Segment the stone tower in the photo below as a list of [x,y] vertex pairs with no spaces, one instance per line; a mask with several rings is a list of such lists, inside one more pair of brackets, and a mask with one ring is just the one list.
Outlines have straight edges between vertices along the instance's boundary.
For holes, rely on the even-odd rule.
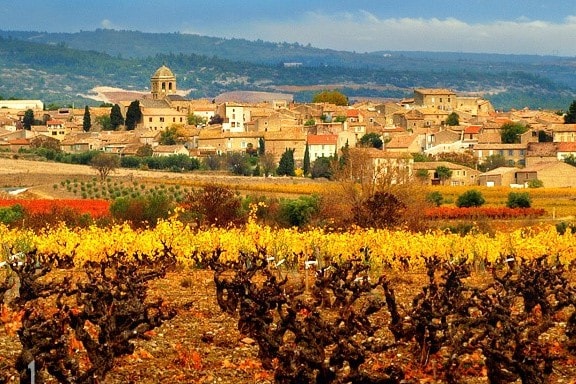
[[166,66],[162,65],[161,67],[157,69],[153,76],[151,78],[151,88],[152,98],[155,100],[160,99],[158,100],[164,99],[167,95],[175,94],[176,90],[176,78],[172,71]]

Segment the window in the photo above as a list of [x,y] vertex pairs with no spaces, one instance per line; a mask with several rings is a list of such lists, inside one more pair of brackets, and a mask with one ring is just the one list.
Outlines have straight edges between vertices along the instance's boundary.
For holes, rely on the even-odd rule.
[[508,156],[514,156],[514,150],[508,150]]
[[164,117],[160,117],[159,120],[160,122],[164,122]]
[[176,122],[176,118],[174,116],[173,118],[173,122]]

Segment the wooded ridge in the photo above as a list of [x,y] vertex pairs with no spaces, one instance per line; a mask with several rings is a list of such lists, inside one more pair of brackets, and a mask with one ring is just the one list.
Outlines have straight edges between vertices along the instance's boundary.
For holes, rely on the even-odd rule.
[[[161,64],[166,63],[178,77],[178,88],[189,90],[188,98],[213,98],[223,92],[239,90],[276,92],[283,91],[285,86],[298,86],[293,99],[306,103],[319,86],[342,91],[352,100],[363,98],[377,99],[410,97],[414,88],[449,88],[461,93],[478,93],[490,100],[497,109],[524,108],[565,109],[576,96],[575,59],[568,57],[428,52],[383,52],[361,53],[320,49],[295,43],[278,43],[219,38],[177,33],[149,33],[100,29],[75,33],[57,33],[0,31],[0,98],[42,99],[46,104],[98,104],[82,96],[97,86],[109,86],[132,90],[147,90],[152,72]],[[298,64],[289,67],[286,63]]]

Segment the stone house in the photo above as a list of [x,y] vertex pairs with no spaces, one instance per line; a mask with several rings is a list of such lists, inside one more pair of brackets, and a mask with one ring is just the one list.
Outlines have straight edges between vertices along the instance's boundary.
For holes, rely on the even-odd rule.
[[198,151],[206,153],[213,153],[220,155],[232,152],[246,152],[248,148],[258,149],[260,138],[263,137],[263,133],[255,132],[238,132],[222,131],[218,129],[204,129],[199,131],[197,139]]
[[63,152],[70,153],[79,153],[94,150],[99,150],[101,146],[101,141],[98,133],[82,132],[68,135],[60,142],[60,148]]
[[[187,125],[187,114],[182,111],[178,111],[170,106],[165,100],[151,100],[145,99],[140,101],[140,108],[142,115],[142,120],[138,125],[138,129],[153,131],[163,131],[172,126],[177,125]],[[124,116],[128,107],[129,103],[125,105]]]
[[478,182],[479,171],[469,167],[462,165],[444,161],[440,161],[436,162],[414,162],[413,167],[414,173],[417,177],[424,172],[427,172],[428,177],[427,184],[438,185],[442,183],[437,172],[436,171],[438,167],[442,166],[452,170],[452,175],[450,179],[446,181],[446,184],[454,186],[465,186],[476,185]]
[[480,164],[485,161],[488,156],[499,155],[503,156],[509,166],[524,166],[526,163],[526,156],[528,143],[511,144],[501,143],[494,143],[490,144],[476,144],[473,149],[474,154]]
[[576,187],[576,167],[570,165],[562,161],[556,161],[552,162],[548,162],[538,163],[531,166],[516,170],[516,184],[524,184],[535,179],[542,181],[544,187],[554,188],[567,187]]
[[549,129],[552,133],[554,142],[576,142],[576,124],[550,124]]
[[265,146],[265,152],[273,155],[276,162],[278,162],[286,149],[294,149],[294,159],[297,167],[300,167],[303,159],[306,145],[307,135],[299,125],[291,128],[287,128],[280,132],[264,132],[263,134]]
[[412,134],[406,135],[400,135],[391,137],[389,141],[384,144],[384,148],[389,152],[401,152],[410,154],[413,153],[418,153],[422,152],[424,144],[424,138],[422,135]]
[[189,156],[189,151],[185,146],[181,144],[175,145],[158,145],[153,148],[153,156],[159,157],[163,157],[175,155],[182,155]]
[[374,148],[350,148],[349,152],[350,158],[356,160],[353,162],[359,166],[353,171],[355,179],[360,179],[371,182],[390,184],[400,184],[409,181],[413,175],[413,158],[410,154],[406,153],[391,152]]
[[482,186],[508,186],[516,184],[516,171],[519,169],[515,167],[501,167],[482,173],[478,177],[478,184]]
[[427,107],[445,111],[453,111],[457,106],[456,92],[448,89],[431,89],[419,88],[414,90],[414,105],[420,107]]
[[409,110],[403,110],[395,112],[392,117],[392,122],[394,126],[401,127],[405,130],[413,131],[417,129],[425,126],[424,114],[418,110],[414,109]]

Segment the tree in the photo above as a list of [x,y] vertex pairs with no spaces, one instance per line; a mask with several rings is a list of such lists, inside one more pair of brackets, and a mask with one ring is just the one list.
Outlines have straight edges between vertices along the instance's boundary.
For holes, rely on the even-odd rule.
[[314,95],[312,101],[314,103],[329,103],[334,104],[340,106],[348,106],[348,98],[342,93],[336,90],[329,91],[325,90],[321,92]]
[[295,176],[295,170],[294,153],[295,149],[287,148],[281,157],[276,173],[281,176],[285,175],[290,176]]
[[449,114],[445,122],[447,126],[458,126],[459,124],[459,115],[455,112],[453,112]]
[[248,157],[246,154],[238,152],[232,152],[227,154],[226,158],[226,162],[230,171],[236,175],[242,175],[246,176],[250,175],[250,166],[248,161]]
[[24,116],[22,121],[23,125],[26,130],[30,130],[35,121],[34,113],[32,109],[29,109],[25,111]]
[[124,124],[124,118],[121,112],[120,105],[116,104],[111,108],[110,117],[110,126],[112,130],[115,130],[120,126]]
[[134,100],[136,101],[131,102],[127,110],[126,115],[125,125],[127,130],[134,130],[137,124],[141,121],[142,117],[142,113],[140,109],[140,105],[138,100]]
[[88,132],[92,126],[90,112],[89,108],[86,104],[83,119],[83,130],[86,132]]
[[448,167],[440,165],[436,168],[435,172],[440,180],[441,184],[443,184],[452,177],[453,172]]
[[263,155],[259,158],[262,171],[265,177],[267,177],[272,174],[273,171],[275,167],[275,159],[273,154],[268,152]]
[[313,179],[320,178],[332,179],[333,175],[332,166],[332,162],[331,158],[325,157],[319,157],[313,162],[311,170],[311,176]]
[[456,205],[458,207],[477,207],[481,206],[486,202],[480,191],[472,189],[465,192],[457,198]]
[[164,145],[173,145],[177,144],[181,136],[180,135],[177,127],[173,126],[168,128],[160,134],[159,144]]
[[149,144],[145,144],[137,149],[136,154],[137,157],[149,157],[153,155],[153,149],[151,145]]
[[120,165],[120,159],[118,155],[107,153],[99,153],[94,156],[90,162],[92,168],[96,169],[100,175],[101,182],[107,178],[110,173],[117,169]]
[[303,172],[304,176],[307,176],[310,172],[310,159],[309,146],[310,145],[306,144],[304,156],[303,161]]
[[568,112],[564,115],[564,123],[567,124],[572,124],[576,123],[576,100],[575,100],[570,104]]
[[372,133],[367,133],[362,136],[359,141],[360,146],[363,147],[371,147],[379,149],[383,149],[383,142],[379,134],[374,132],[370,132]]
[[418,169],[415,175],[418,180],[422,183],[428,183],[429,181],[429,174],[428,170],[424,169]]
[[215,114],[215,115],[211,117],[208,123],[210,125],[218,124],[222,124],[224,121],[224,120],[219,114]]
[[507,207],[512,208],[531,208],[531,199],[529,193],[525,192],[511,192],[508,194]]
[[205,125],[207,121],[206,118],[205,118],[192,113],[187,116],[187,123],[190,125],[199,126],[203,126]]
[[259,139],[258,152],[258,156],[263,156],[265,153],[265,142],[263,137],[260,137]]
[[444,200],[443,195],[438,191],[432,191],[426,195],[426,201],[432,204],[437,207],[441,206]]
[[538,133],[538,142],[553,142],[553,134],[545,130],[539,130]]
[[482,164],[479,165],[478,169],[485,172],[487,171],[501,167],[507,166],[507,162],[504,156],[500,154],[495,154],[493,155],[487,156],[485,160]]
[[576,167],[576,156],[573,155],[575,154],[571,154],[563,158],[563,160],[565,163]]
[[516,143],[520,143],[520,136],[528,130],[528,127],[520,123],[509,122],[502,125],[501,130],[501,137],[502,143],[512,144]]
[[109,130],[113,130],[111,122],[110,115],[100,115],[102,116],[98,116],[95,118],[95,122],[98,127],[99,125],[101,129],[106,131]]

